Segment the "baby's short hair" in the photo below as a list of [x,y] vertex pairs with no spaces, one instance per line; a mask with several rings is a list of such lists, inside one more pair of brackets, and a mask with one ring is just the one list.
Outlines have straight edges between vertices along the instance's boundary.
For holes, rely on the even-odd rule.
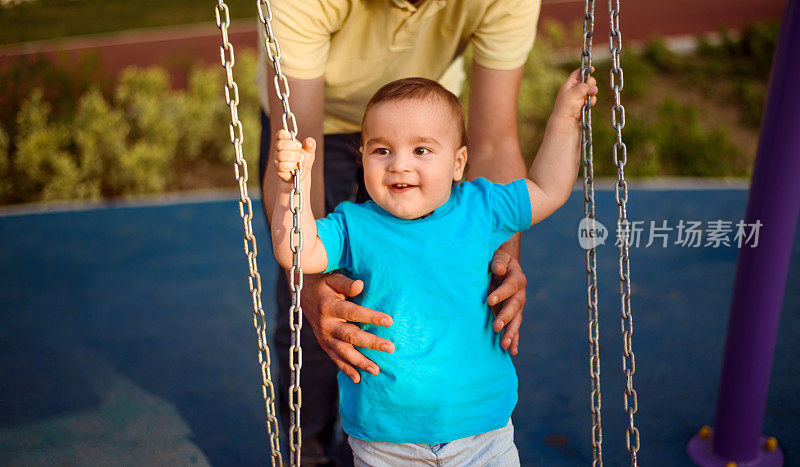
[[426,78],[418,77],[412,77],[393,81],[381,87],[372,97],[368,103],[364,113],[364,118],[372,107],[381,103],[420,99],[433,99],[441,101],[451,112],[456,120],[457,128],[460,134],[460,146],[467,146],[467,141],[464,112],[458,97],[437,82]]

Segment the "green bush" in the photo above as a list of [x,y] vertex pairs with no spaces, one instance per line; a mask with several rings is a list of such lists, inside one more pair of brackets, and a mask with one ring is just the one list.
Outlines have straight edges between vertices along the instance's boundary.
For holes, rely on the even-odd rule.
[[738,148],[731,143],[725,129],[718,125],[708,129],[701,125],[699,110],[694,106],[681,104],[668,97],[659,106],[657,110],[658,119],[653,128],[653,137],[658,145],[663,164],[668,173],[684,176],[739,176],[746,175],[747,170],[740,165],[741,154]]
[[111,108],[98,89],[93,88],[81,98],[72,128],[72,135],[81,169],[82,180],[87,189],[88,197],[93,198],[117,196],[125,193],[122,186],[118,183],[115,171],[119,170],[120,160],[124,158],[127,150],[126,140],[131,128],[120,110]]
[[[194,68],[190,74],[188,81],[188,90],[175,102],[178,109],[176,116],[178,126],[181,130],[178,145],[180,156],[188,162],[193,163],[210,153],[222,156],[222,144],[217,143],[225,136],[224,129],[215,127],[215,123],[224,121],[225,117],[229,117],[228,109],[224,104],[222,96],[222,82],[219,69],[205,68]],[[219,138],[209,141],[211,133],[216,130]]]
[[[257,166],[260,147],[260,135],[261,131],[259,91],[254,79],[258,68],[257,55],[250,53],[237,55],[236,68],[236,77],[240,92],[239,117],[242,123],[245,136],[243,143],[243,152],[249,166],[252,170],[250,178],[257,185]],[[224,155],[223,160],[228,164],[233,164],[233,149],[228,144],[227,151],[217,152]],[[227,106],[223,106],[224,110],[224,123],[226,127],[230,116]],[[224,104],[224,100],[218,95],[216,99]],[[224,86],[220,83],[220,92]],[[220,70],[221,78],[223,74]],[[216,135],[217,139],[221,137]],[[221,79],[221,83],[225,80]]]
[[675,71],[681,67],[683,61],[682,57],[667,48],[665,42],[661,39],[656,39],[647,43],[641,55],[642,59],[654,67],[660,72],[671,72]]
[[768,78],[780,30],[777,22],[750,24],[744,28],[739,39],[735,41],[728,38],[724,45],[727,49],[735,64],[737,73],[746,76],[764,79]]
[[10,139],[7,133],[4,129],[2,125],[0,125],[0,203],[1,205],[3,200],[7,199],[11,191],[12,176],[10,170],[10,150],[9,152]]
[[[626,115],[626,122],[622,132],[622,140],[627,150],[627,163],[624,168],[625,175],[644,177],[651,177],[664,174],[659,144],[653,137],[653,128],[645,119],[635,115]],[[608,112],[601,112],[602,108],[596,108],[593,114],[593,134],[594,172],[596,176],[617,177],[617,168],[614,164],[613,157],[613,147],[617,140],[616,132],[612,127]],[[623,154],[621,148],[618,152],[618,158],[623,160]]]
[[[224,72],[218,67],[199,66],[191,70],[186,90],[172,90],[167,72],[160,68],[130,68],[124,71],[114,91],[105,95],[100,85],[91,86],[78,97],[73,96],[72,112],[54,113],[50,97],[40,88],[35,88],[21,102],[14,116],[13,134],[8,134],[0,121],[0,173],[4,174],[0,187],[0,204],[77,198],[84,199],[108,198],[180,188],[192,188],[192,184],[207,177],[202,171],[230,170],[230,187],[234,187],[232,166],[233,149],[230,143],[228,125],[231,113],[224,100]],[[243,151],[254,174],[258,156],[260,127],[258,91],[253,79],[258,64],[254,53],[243,53],[238,56],[235,70],[240,96],[239,115],[244,131]],[[257,185],[257,177],[251,175],[251,181]]]
[[[701,41],[698,50],[697,59],[686,65],[691,71],[692,81],[701,83],[708,92],[722,100],[733,102],[739,109],[741,122],[755,129],[759,128],[763,107],[763,103],[766,97],[768,80],[780,30],[778,21],[748,25],[743,29],[739,38],[735,40],[729,30],[720,30],[721,43],[717,45],[710,44],[706,41]],[[720,86],[721,78],[732,85],[728,87]]]
[[12,201],[32,200],[46,200],[75,197],[82,197],[82,190],[79,183],[78,168],[74,159],[67,151],[69,140],[69,131],[64,125],[50,121],[51,109],[48,103],[43,101],[43,92],[37,88],[23,103],[17,117],[17,131],[16,154],[14,162],[14,170],[10,196]]
[[130,132],[128,136],[128,149],[120,155],[118,166],[113,169],[110,177],[113,181],[113,195],[155,192],[163,190],[166,186],[170,176],[169,169],[172,163],[177,145],[180,129],[177,123],[180,106],[178,97],[171,92],[167,73],[163,69],[155,68],[142,69],[132,68],[124,72],[115,93],[115,102],[130,123]]
[[759,81],[746,81],[742,80],[736,82],[734,86],[735,99],[738,104],[741,122],[753,128],[759,128],[761,121],[767,93],[767,87],[765,82]]
[[545,126],[553,107],[557,93],[571,70],[566,70],[554,63],[553,56],[556,44],[563,40],[564,35],[563,28],[557,22],[546,22],[541,29],[543,33],[538,38],[524,66],[519,98],[518,121],[522,152],[531,160],[535,155],[543,137]]
[[[114,87],[96,78],[97,68],[89,58],[77,72],[58,71],[58,65],[34,62],[0,70],[0,168],[0,204],[74,198],[95,199],[200,187],[233,187],[232,152],[228,127],[230,112],[224,101],[224,71],[218,67],[197,66],[191,70],[186,90],[173,90],[166,72],[161,68],[127,69]],[[760,25],[746,29],[736,41],[727,34],[719,46],[702,41],[696,54],[676,55],[659,40],[648,44],[641,54],[625,49],[621,58],[625,80],[622,99],[628,111],[622,137],[630,157],[624,173],[636,176],[682,175],[705,176],[747,176],[750,165],[723,127],[707,125],[698,107],[676,100],[662,100],[663,91],[654,87],[666,81],[701,90],[704,99],[716,100],[720,106],[736,105],[745,124],[758,128],[769,69],[777,37],[776,25]],[[578,57],[566,66],[555,63],[556,52],[570,41],[558,23],[543,23],[535,46],[526,63],[520,93],[518,121],[522,151],[530,159],[536,154],[558,90],[567,75],[578,66]],[[251,168],[251,183],[257,184],[255,173],[260,131],[258,90],[253,80],[258,64],[254,53],[239,53],[234,73],[239,87],[239,115],[244,131],[243,152]],[[596,176],[617,176],[610,150],[617,137],[610,124],[611,93],[608,86],[609,61],[595,61],[600,97],[593,113],[594,164]]]
[[43,92],[43,100],[50,104],[53,117],[60,120],[74,114],[81,95],[91,86],[99,86],[104,92],[110,92],[112,85],[110,78],[99,68],[99,60],[97,52],[83,52],[72,58],[63,53],[54,59],[43,56],[23,56],[0,67],[0,125],[4,126],[12,141],[15,141],[16,116],[23,102],[36,88]]

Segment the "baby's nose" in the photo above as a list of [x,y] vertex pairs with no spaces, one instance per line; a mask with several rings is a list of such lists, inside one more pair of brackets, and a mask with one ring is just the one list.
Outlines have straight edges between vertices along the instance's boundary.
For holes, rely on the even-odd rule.
[[403,152],[400,152],[393,155],[389,160],[388,166],[388,170],[394,172],[407,172],[411,170],[413,163],[413,156],[410,155]]

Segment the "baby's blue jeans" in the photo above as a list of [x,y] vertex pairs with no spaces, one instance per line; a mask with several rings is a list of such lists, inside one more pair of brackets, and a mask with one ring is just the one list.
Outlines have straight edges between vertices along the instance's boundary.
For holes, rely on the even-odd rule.
[[349,437],[349,443],[353,451],[355,466],[385,467],[408,466],[435,466],[439,467],[474,466],[485,466],[504,467],[520,465],[517,448],[514,443],[514,432],[511,419],[505,427],[488,432],[439,444],[423,444],[376,442]]

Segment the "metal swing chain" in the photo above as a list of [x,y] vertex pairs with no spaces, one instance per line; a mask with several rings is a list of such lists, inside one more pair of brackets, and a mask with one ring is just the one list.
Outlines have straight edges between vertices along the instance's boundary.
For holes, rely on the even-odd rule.
[[265,402],[267,417],[267,428],[269,436],[271,465],[283,466],[279,442],[279,431],[275,409],[275,394],[270,371],[271,360],[266,331],[266,320],[261,301],[261,279],[257,266],[257,245],[252,226],[253,212],[252,203],[247,190],[248,173],[246,161],[242,153],[243,128],[238,116],[239,92],[232,73],[235,60],[233,45],[228,41],[228,28],[230,24],[229,8],[223,0],[218,0],[215,10],[216,25],[221,31],[220,59],[226,73],[225,100],[230,109],[231,119],[229,125],[230,137],[235,153],[235,176],[239,189],[239,211],[244,227],[244,251],[247,258],[249,272],[248,280],[253,310],[253,324],[257,334],[258,348],[258,357],[262,378],[262,395]]
[[[290,465],[297,466],[301,465],[301,449],[302,445],[301,416],[302,395],[300,383],[300,374],[302,363],[301,331],[303,320],[301,301],[301,292],[303,285],[303,273],[300,263],[300,256],[303,246],[303,234],[300,224],[300,217],[303,207],[303,194],[300,188],[300,178],[303,168],[300,162],[299,168],[293,171],[293,187],[290,199],[290,208],[293,214],[293,226],[290,236],[290,247],[293,254],[293,263],[289,273],[289,283],[292,296],[289,314],[289,326],[292,333],[289,361],[292,382],[288,396],[288,403],[290,411],[290,429],[289,433]],[[265,28],[265,50],[275,72],[273,84],[277,95],[282,105],[282,128],[291,134],[292,139],[296,139],[298,131],[296,120],[289,103],[290,90],[286,76],[282,72],[280,61],[281,55],[279,44],[273,32],[271,23],[273,15],[269,0],[258,0],[257,5],[259,19]]]
[[638,465],[637,454],[640,447],[640,438],[638,429],[634,426],[634,415],[638,409],[637,394],[633,386],[633,376],[635,372],[635,357],[632,346],[633,320],[630,301],[631,289],[629,251],[630,224],[627,218],[626,205],[628,198],[628,188],[624,176],[624,167],[627,162],[627,148],[622,139],[622,129],[625,125],[625,110],[621,103],[620,94],[624,84],[623,73],[620,63],[620,57],[622,42],[619,26],[619,0],[608,0],[610,25],[609,41],[611,58],[610,82],[614,97],[614,105],[612,109],[612,125],[616,132],[616,141],[613,146],[613,159],[617,170],[618,178],[615,188],[615,199],[618,206],[617,230],[618,234],[618,264],[621,313],[621,329],[623,340],[622,366],[626,381],[626,387],[624,393],[624,409],[630,419],[626,434],[626,447],[630,454],[632,467]]
[[[602,431],[601,408],[600,368],[597,283],[596,262],[596,241],[593,235],[589,237],[592,241],[591,248],[585,251],[587,287],[588,333],[590,348],[589,356],[590,376],[590,396],[592,463],[593,467],[603,466],[602,455]],[[593,156],[591,122],[591,98],[587,96],[581,115],[581,151],[583,168],[584,217],[591,220],[589,227],[594,232],[595,210]],[[587,82],[592,65],[592,42],[594,30],[594,0],[585,0],[583,39],[581,59],[581,82]]]

